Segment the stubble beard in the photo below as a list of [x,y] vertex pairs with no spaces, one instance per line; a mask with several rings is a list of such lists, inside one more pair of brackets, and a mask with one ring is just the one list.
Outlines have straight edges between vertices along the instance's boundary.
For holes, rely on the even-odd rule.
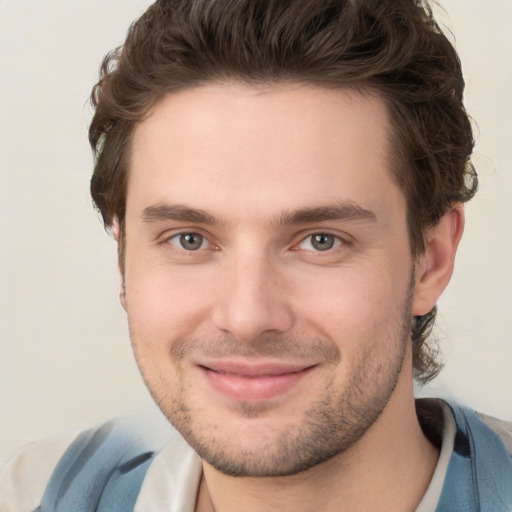
[[[236,477],[277,477],[294,475],[303,472],[344,452],[356,443],[379,418],[389,401],[397,385],[410,339],[412,315],[411,311],[415,276],[411,276],[401,316],[390,330],[391,334],[385,343],[369,344],[361,354],[358,362],[341,390],[335,387],[332,381],[326,387],[324,396],[316,400],[303,416],[303,421],[274,436],[264,436],[256,449],[249,448],[242,435],[237,438],[235,432],[223,432],[223,425],[214,425],[196,408],[189,402],[183,381],[179,390],[149,382],[153,379],[145,379],[153,398],[169,420],[201,458],[222,473]],[[231,355],[267,355],[272,351],[281,353],[284,345],[275,340],[229,350]],[[308,347],[303,353],[310,353],[309,348],[322,349],[331,364],[337,364],[341,357],[337,349],[318,340],[309,342],[302,340],[299,347]],[[240,416],[257,419],[265,413],[265,405],[245,402],[237,405]],[[187,353],[198,347],[211,347],[215,344],[190,341],[180,345],[173,357],[185,359]],[[220,341],[220,352],[228,346],[235,347],[236,340]],[[288,350],[286,340],[284,350]]]

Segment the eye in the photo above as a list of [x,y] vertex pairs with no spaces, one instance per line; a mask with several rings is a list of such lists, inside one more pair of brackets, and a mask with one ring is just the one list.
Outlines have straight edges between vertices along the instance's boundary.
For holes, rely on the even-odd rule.
[[191,232],[186,233],[180,233],[173,236],[168,239],[169,243],[181,249],[188,251],[196,251],[200,249],[205,249],[208,245],[208,241],[201,235],[197,233]]
[[301,249],[324,252],[338,247],[342,245],[342,240],[338,237],[332,234],[328,233],[314,233],[305,238],[299,245],[300,250]]

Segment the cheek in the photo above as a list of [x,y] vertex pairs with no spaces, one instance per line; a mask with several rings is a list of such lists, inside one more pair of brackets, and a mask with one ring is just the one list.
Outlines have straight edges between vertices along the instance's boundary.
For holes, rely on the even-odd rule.
[[214,295],[213,286],[208,286],[212,281],[190,267],[184,266],[180,269],[172,268],[163,264],[154,265],[127,259],[125,283],[128,319],[132,336],[137,343],[142,339],[145,344],[158,345],[170,343],[175,339],[186,335],[190,336],[191,329],[198,326],[208,313],[209,305],[213,300]]
[[389,284],[386,279],[382,279],[386,274],[370,269],[355,269],[340,268],[331,269],[322,276],[306,275],[297,278],[297,293],[301,298],[298,302],[299,308],[301,303],[307,305],[307,310],[317,317],[322,317],[326,323],[335,322],[337,317],[341,316],[340,321],[346,322],[351,318],[357,319],[374,314],[376,310],[380,310],[384,298],[389,292]]
[[403,271],[409,266],[406,262],[399,272],[392,272],[389,267],[377,266],[369,264],[357,268],[344,268],[332,269],[328,278],[302,279],[301,285],[296,288],[297,301],[295,305],[300,317],[308,322],[309,327],[335,341],[342,351],[365,343],[388,342],[390,337],[400,328],[403,320],[404,301],[407,293],[408,281],[408,273]]

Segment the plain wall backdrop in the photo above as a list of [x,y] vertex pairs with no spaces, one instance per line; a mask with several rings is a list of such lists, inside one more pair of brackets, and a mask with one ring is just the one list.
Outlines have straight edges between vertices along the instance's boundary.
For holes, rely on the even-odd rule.
[[[104,53],[122,43],[128,26],[150,3],[144,0],[0,0],[0,457],[5,456],[29,440],[84,427],[120,414],[152,412],[155,408],[139,376],[131,352],[124,314],[119,304],[115,244],[104,231],[87,192],[93,162],[86,138],[91,113],[87,100]],[[480,193],[466,208],[467,223],[452,282],[439,302],[438,334],[447,363],[441,375],[420,393],[455,398],[482,411],[512,420],[512,344],[508,324],[512,294],[512,159],[510,155],[512,107],[512,38],[508,21],[512,18],[512,0],[444,0],[434,11],[451,30],[464,66],[467,84],[466,105],[475,122],[476,148],[473,161],[480,176]]]

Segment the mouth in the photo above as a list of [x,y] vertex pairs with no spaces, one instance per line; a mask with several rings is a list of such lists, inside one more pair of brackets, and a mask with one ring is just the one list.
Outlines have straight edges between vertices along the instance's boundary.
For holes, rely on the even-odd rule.
[[277,363],[257,364],[246,364],[235,362],[217,361],[210,363],[198,365],[199,370],[204,374],[212,388],[231,399],[238,401],[260,401],[267,400],[285,393],[299,384],[317,365],[294,365]]

